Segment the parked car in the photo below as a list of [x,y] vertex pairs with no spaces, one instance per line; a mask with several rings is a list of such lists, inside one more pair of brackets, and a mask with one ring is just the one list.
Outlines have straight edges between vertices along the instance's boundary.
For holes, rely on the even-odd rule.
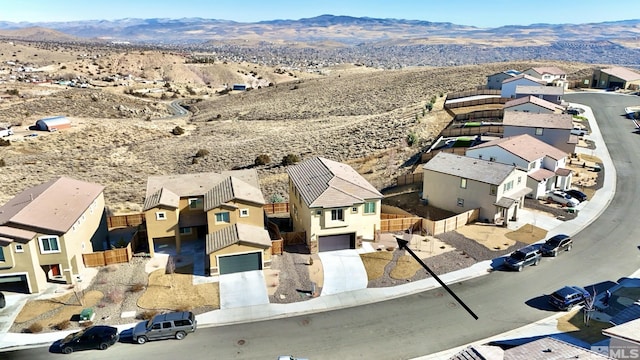
[[572,135],[583,136],[587,134],[587,131],[584,129],[576,127],[573,127],[571,131],[571,133]]
[[181,341],[189,333],[196,331],[197,323],[193,313],[188,311],[182,311],[180,312],[171,312],[154,316],[151,320],[138,323],[133,330],[132,337],[133,341],[139,344],[143,344],[150,340],[154,340],[174,338]]
[[280,355],[279,357],[278,355],[278,360],[307,360],[309,359],[303,358],[299,358],[289,355]]
[[587,195],[581,191],[574,189],[568,189],[570,190],[565,190],[565,193],[569,195],[574,198],[580,202],[586,201],[587,199]]
[[545,196],[548,201],[553,201],[557,203],[571,207],[576,207],[579,203],[579,201],[562,191],[558,190],[554,190],[549,192]]
[[571,237],[565,234],[558,234],[548,239],[541,247],[541,252],[543,256],[557,256],[560,251],[570,251],[572,247],[573,241]]
[[90,326],[78,332],[72,333],[60,341],[59,345],[61,353],[68,354],[79,350],[96,349],[105,350],[114,344],[119,340],[118,330],[115,327],[103,325],[93,325],[95,326]]
[[591,294],[583,288],[578,286],[566,286],[556,291],[549,296],[549,300],[550,304],[560,310],[569,310],[575,306],[578,305],[584,304],[586,301],[591,299]]
[[522,271],[525,266],[534,265],[539,265],[542,256],[540,251],[535,247],[530,245],[517,250],[512,253],[505,259],[504,263],[507,268],[518,271]]
[[566,113],[572,115],[579,115],[580,113],[578,109],[572,108],[570,108],[566,110]]
[[4,308],[6,306],[6,302],[4,294],[1,291],[0,294],[0,309]]

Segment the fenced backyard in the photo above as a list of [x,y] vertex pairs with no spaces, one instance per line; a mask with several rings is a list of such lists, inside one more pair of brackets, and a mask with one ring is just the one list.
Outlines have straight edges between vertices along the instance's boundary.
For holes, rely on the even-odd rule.
[[436,235],[455,230],[477,220],[479,215],[479,209],[474,209],[440,220],[433,220],[415,216],[408,214],[381,214],[381,221],[380,232],[397,232],[410,230],[414,232],[425,232],[429,235]]
[[96,267],[105,266],[113,264],[129,262],[133,255],[131,248],[131,242],[126,247],[91,253],[87,254],[83,254],[83,261],[86,267]]

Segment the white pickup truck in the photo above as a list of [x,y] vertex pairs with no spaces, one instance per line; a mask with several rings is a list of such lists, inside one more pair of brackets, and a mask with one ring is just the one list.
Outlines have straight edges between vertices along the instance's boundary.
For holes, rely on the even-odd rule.
[[6,137],[14,134],[12,129],[11,128],[3,129],[5,128],[0,128],[0,137]]

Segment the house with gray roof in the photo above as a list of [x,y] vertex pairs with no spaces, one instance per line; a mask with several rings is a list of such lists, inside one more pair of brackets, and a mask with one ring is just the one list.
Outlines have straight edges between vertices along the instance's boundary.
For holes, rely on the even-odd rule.
[[515,89],[515,98],[527,97],[532,96],[551,102],[558,105],[562,105],[562,98],[564,94],[564,88],[556,86],[537,86],[521,85],[517,85]]
[[510,137],[524,134],[528,134],[552,146],[570,154],[575,153],[575,147],[578,142],[578,136],[570,134],[573,127],[573,120],[572,115],[566,114],[552,114],[505,111],[503,117],[503,137]]
[[0,290],[35,293],[45,290],[48,282],[73,284],[85,268],[82,255],[98,250],[104,250],[107,245],[108,235],[102,185],[87,182],[65,177],[59,177],[22,191],[0,208]]
[[594,70],[592,85],[594,88],[605,89],[634,89],[636,90],[640,88],[640,73],[634,71],[623,67],[610,67],[612,68],[598,69]]
[[503,106],[504,111],[516,111],[538,113],[556,113],[560,114],[564,111],[564,107],[552,102],[543,99],[537,96],[531,95],[526,96],[520,96],[515,99],[507,101]]
[[558,80],[566,80],[566,72],[558,67],[552,66],[548,66],[544,67],[534,67],[524,70],[523,73],[545,81],[548,85]]
[[524,197],[533,190],[526,186],[527,172],[515,165],[441,152],[423,166],[423,199],[433,206],[456,213],[460,213],[475,209],[479,209],[479,219],[491,222],[500,222],[506,226],[508,221],[517,219],[518,210],[524,206]]
[[568,154],[527,134],[502,138],[483,143],[467,149],[465,156],[513,165],[526,170],[527,175],[526,186],[533,190],[527,197],[538,198],[544,195],[548,190],[555,189],[567,190],[570,186],[572,178],[572,171],[566,167]]
[[312,253],[344,249],[353,249],[361,246],[362,241],[373,241],[376,233],[380,228],[380,211],[382,194],[349,165],[320,157],[314,157],[288,168],[289,184],[290,214],[294,230],[306,233],[306,243]]
[[589,349],[584,348],[551,336],[545,336],[523,344],[509,347],[504,350],[496,345],[475,345],[467,347],[449,358],[449,360],[564,360],[568,359],[597,360],[612,359],[611,357]]
[[502,84],[501,93],[501,97],[506,98],[516,98],[516,86],[537,86],[542,87],[547,86],[545,82],[541,80],[526,74],[521,74],[516,76],[505,79]]
[[265,203],[255,170],[237,170],[218,173],[200,173],[149,177],[143,210],[145,214],[149,251],[152,257],[159,246],[175,246],[176,252],[180,253],[182,248],[187,242],[194,247],[204,249],[205,268],[210,275],[224,274],[268,268],[271,264],[271,240],[265,224],[263,207]]
[[521,74],[520,72],[516,70],[512,69],[508,70],[489,75],[487,76],[487,80],[486,89],[501,90],[502,86],[502,82],[507,79],[517,76]]

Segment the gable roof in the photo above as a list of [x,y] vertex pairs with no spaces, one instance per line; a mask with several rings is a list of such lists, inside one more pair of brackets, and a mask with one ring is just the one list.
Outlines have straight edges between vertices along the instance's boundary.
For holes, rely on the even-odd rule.
[[610,357],[601,354],[552,337],[547,336],[524,344],[504,350],[504,358],[512,360],[561,360],[570,359],[593,360],[610,359]]
[[212,233],[206,235],[206,241],[205,248],[206,254],[211,254],[211,253],[235,244],[248,245],[254,246],[266,249],[272,245],[268,231],[262,227],[246,224],[239,223],[227,226]]
[[211,172],[187,174],[178,174],[154,176],[148,177],[143,211],[162,205],[170,207],[177,208],[179,203],[179,198],[204,196],[210,190],[215,186],[230,176],[232,176],[258,189],[260,189],[257,173],[253,168],[248,170],[240,170],[224,171],[220,173]]
[[512,126],[536,128],[561,129],[565,129],[569,130],[573,128],[573,124],[572,115],[568,114],[557,114],[553,113],[549,114],[543,113],[518,112],[514,111],[505,111],[503,117],[503,126]]
[[442,152],[439,152],[435,157],[430,160],[423,166],[423,170],[436,172],[477,181],[494,185],[500,185],[516,168],[516,166],[479,159]]
[[640,80],[640,74],[637,73],[629,69],[622,67],[614,67],[610,68],[601,69],[601,71],[609,75],[617,77],[623,80],[628,81]]
[[539,86],[545,86],[546,82],[542,81],[544,80],[539,79],[527,74],[521,74],[516,76],[512,77],[506,79],[502,82],[503,84],[522,79],[531,80],[529,81],[536,83],[541,85]]
[[498,75],[506,75],[512,77],[516,76],[521,74],[521,72],[514,69],[510,69],[508,70],[507,70],[495,73],[487,76],[488,77],[490,77]]
[[559,160],[569,155],[563,151],[540,140],[528,134],[514,136],[498,139],[491,141],[469,148],[471,150],[497,146],[514,155],[528,162],[531,162],[544,157],[548,157],[555,160]]
[[303,200],[308,207],[338,207],[361,203],[369,199],[379,199],[384,196],[352,168],[348,165],[320,157],[315,157],[304,161],[287,169],[289,176],[295,187],[299,192]]
[[[104,190],[104,186],[98,184],[86,182],[66,177],[59,177],[21,192],[0,208],[0,225],[4,225],[1,234],[23,238],[30,235],[25,231],[35,231],[62,235],[68,231]],[[19,232],[16,228],[23,229]]]
[[266,204],[261,190],[251,185],[246,182],[231,176],[224,179],[220,182],[212,187],[204,196],[204,211],[208,211],[234,199],[247,201],[261,205]]
[[546,95],[564,95],[564,88],[557,86],[535,86],[517,85],[515,89],[515,94],[523,94]]
[[566,72],[557,67],[551,66],[547,67],[533,67],[529,69],[532,70],[541,75],[547,74],[554,75],[562,75],[566,74]]
[[[526,96],[507,101],[504,105],[505,110],[512,107],[518,106],[523,104],[530,103],[541,107],[550,110],[554,111],[561,108],[560,106],[554,103],[540,98],[532,95]],[[515,87],[518,88],[519,86]]]

